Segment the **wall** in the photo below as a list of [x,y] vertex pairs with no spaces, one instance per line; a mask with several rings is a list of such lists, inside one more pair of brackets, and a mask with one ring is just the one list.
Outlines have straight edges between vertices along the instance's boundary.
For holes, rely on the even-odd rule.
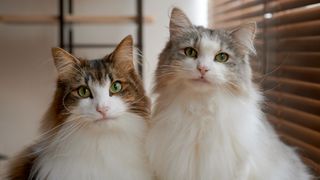
[[[0,116],[0,152],[9,156],[13,156],[25,146],[29,144],[39,136],[38,129],[41,117],[50,103],[54,91],[56,74],[52,61],[50,51],[50,47],[57,46],[58,34],[58,27],[55,25],[26,25],[4,24],[0,24]],[[157,62],[158,55],[164,46],[169,36],[168,31],[169,18],[170,10],[175,6],[182,8],[190,17],[195,24],[206,24],[206,17],[205,0],[145,0],[144,5],[144,14],[153,16],[156,21],[152,24],[146,25],[144,31],[144,45],[145,49],[144,56],[145,63],[144,74],[144,80],[146,89],[150,92],[152,78]],[[76,26],[75,35],[76,42],[86,42],[105,43],[109,42],[118,43],[125,35],[135,33],[135,24],[117,25],[113,26],[107,25],[81,25]],[[102,15],[130,15],[135,13],[135,1],[131,0],[96,0],[92,1],[80,0],[76,0],[75,14]],[[43,0],[27,0],[23,1],[15,0],[0,0],[0,14],[57,14],[57,1]],[[103,56],[108,53],[111,49],[77,49],[75,55],[91,58],[95,58]]]

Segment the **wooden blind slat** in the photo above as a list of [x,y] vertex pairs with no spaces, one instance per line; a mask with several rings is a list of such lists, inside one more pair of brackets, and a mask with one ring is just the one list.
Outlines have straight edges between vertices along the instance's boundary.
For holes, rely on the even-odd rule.
[[312,4],[317,3],[319,3],[318,0],[302,0],[304,1],[298,0],[280,0],[276,1],[273,1],[269,3],[267,3],[265,7],[263,4],[259,4],[255,6],[239,10],[229,14],[228,16],[222,16],[215,21],[218,23],[224,21],[229,21],[234,20],[247,18],[255,16],[262,16],[266,13],[273,13],[290,9],[301,7]]
[[268,102],[267,105],[267,112],[271,113],[272,115],[281,117],[285,119],[288,119],[293,122],[300,125],[319,132],[320,130],[320,117],[306,112],[291,108],[270,102]]
[[293,92],[291,93],[295,94],[307,97],[314,98],[320,100],[320,84],[307,82],[296,80],[289,79],[285,78],[281,78],[277,77],[267,76],[266,79],[267,84],[269,81],[268,87],[272,87],[272,88],[276,87],[276,89],[280,89],[282,91]]
[[[311,174],[320,174],[320,165],[316,163],[311,159],[304,157],[302,157],[303,162],[310,168],[311,172]],[[312,180],[318,180],[319,178],[317,177]]]
[[296,139],[282,132],[279,132],[279,135],[282,140],[288,144],[295,147],[298,147],[297,151],[301,154],[309,159],[313,159],[315,157],[319,157],[320,155],[320,150],[316,148],[311,145],[307,144],[302,141]]
[[247,18],[256,16],[260,16],[264,10],[264,5],[262,4],[258,4],[258,5],[250,7],[229,13],[229,15],[227,16],[221,16],[218,18],[216,20],[217,23],[222,22],[224,22],[234,20]]
[[[269,121],[273,124],[275,128],[281,131],[286,133],[292,137],[294,137],[310,145],[315,146],[320,152],[320,133],[318,132],[293,123],[288,120],[281,118],[276,118],[278,117],[272,115],[268,115],[267,117]],[[316,157],[315,156],[315,161],[319,163],[320,163],[320,156]]]
[[265,19],[265,23],[267,27],[270,27],[278,25],[284,25],[294,23],[309,21],[316,20],[320,19],[320,6],[315,7],[307,8],[303,7],[291,10],[286,11],[282,11],[273,14],[272,18],[268,19]]
[[304,36],[319,36],[320,34],[320,20],[316,20],[314,21],[310,21],[299,23],[282,26],[278,26],[273,28],[268,28],[266,32],[266,36],[268,37],[277,38],[299,37]]
[[288,65],[292,65],[301,67],[305,67],[320,68],[320,52],[273,52],[269,52],[268,57],[268,62],[271,66],[272,64],[270,71],[272,71],[274,66],[278,67],[279,64],[281,66],[285,64]]
[[241,1],[234,1],[231,3],[227,4],[227,6],[222,7],[218,8],[216,12],[215,11],[215,15],[220,15],[218,14],[226,13],[237,10],[242,9],[244,9],[248,7],[253,6],[260,4],[264,3],[262,2],[264,1],[252,0],[243,0]]
[[320,50],[320,45],[319,47],[320,41],[320,36],[311,36],[309,37],[289,38],[284,39],[270,40],[268,42],[268,47],[270,51],[277,51],[298,52],[296,51],[305,52],[319,52]]
[[243,23],[248,22],[262,22],[264,18],[260,16],[255,16],[257,17],[252,17],[250,18],[237,20],[231,21],[221,23],[217,23],[212,27],[217,28],[232,28],[237,26]]
[[283,64],[270,64],[269,69],[270,73],[267,74],[270,76],[280,76],[284,78],[291,79],[314,83],[320,83],[320,69],[318,68],[310,67],[306,67],[294,66]]
[[303,7],[305,6],[314,4],[319,3],[319,0],[275,0],[269,3],[266,3],[266,12],[272,13],[276,12],[283,11],[296,8]]
[[299,96],[291,94],[284,92],[277,91],[273,90],[266,92],[267,97],[272,99],[274,103],[275,102],[283,104],[281,105],[286,105],[287,107],[291,107],[297,109],[313,114],[320,116],[320,100],[317,100],[309,98]]

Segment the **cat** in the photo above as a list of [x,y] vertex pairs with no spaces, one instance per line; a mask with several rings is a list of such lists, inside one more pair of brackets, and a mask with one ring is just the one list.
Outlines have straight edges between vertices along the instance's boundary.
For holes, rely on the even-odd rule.
[[247,23],[233,29],[211,29],[193,25],[185,14],[179,8],[173,8],[171,15],[169,27],[170,31],[170,38],[164,49],[160,54],[155,76],[154,94],[157,95],[151,118],[151,127],[147,136],[146,147],[152,168],[159,180],[310,180],[311,176],[307,169],[293,149],[281,142],[273,129],[266,120],[261,110],[262,95],[251,81],[251,71],[248,57],[255,52],[253,43],[256,27],[255,23]]
[[153,176],[148,164],[144,146],[145,136],[150,118],[150,104],[149,99],[146,95],[140,78],[134,69],[132,37],[127,35],[120,43],[112,53],[101,59],[91,60],[80,59],[59,48],[52,48],[53,59],[58,72],[58,79],[54,99],[43,121],[42,129],[45,133],[39,141],[28,148],[14,160],[9,171],[9,180],[24,180],[28,179],[37,180],[110,180],[151,180]]

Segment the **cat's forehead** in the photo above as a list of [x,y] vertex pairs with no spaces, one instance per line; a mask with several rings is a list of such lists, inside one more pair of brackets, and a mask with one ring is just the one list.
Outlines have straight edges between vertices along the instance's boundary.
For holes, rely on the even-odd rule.
[[111,69],[111,65],[106,61],[103,59],[96,59],[92,60],[82,60],[81,67],[82,73],[78,75],[82,76],[86,82],[91,81],[103,83],[105,82],[112,77],[111,73],[112,73]]
[[198,30],[201,35],[201,40],[199,44],[200,48],[208,50],[208,49],[215,50],[223,50],[236,51],[235,47],[234,46],[235,43],[233,41],[228,31],[220,29],[216,30],[213,30],[201,27],[199,28],[198,26]]
[[216,36],[212,37],[209,37],[205,35],[206,36],[202,36],[200,43],[199,41],[199,46],[200,50],[204,51],[221,50],[222,46],[221,40]]
[[179,41],[178,43],[182,46],[192,46],[201,48],[220,49],[224,46],[229,44],[230,39],[228,33],[222,30],[217,30],[205,28],[201,26],[194,26],[196,27],[192,27],[192,30],[188,30],[182,37]]

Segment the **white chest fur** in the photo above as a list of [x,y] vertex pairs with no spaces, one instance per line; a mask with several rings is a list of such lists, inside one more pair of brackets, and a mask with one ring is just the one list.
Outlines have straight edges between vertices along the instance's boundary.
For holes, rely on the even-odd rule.
[[95,134],[94,132],[83,129],[76,132],[71,135],[63,141],[59,143],[54,143],[44,150],[38,160],[35,167],[38,168],[37,179],[56,180],[90,180],[88,179],[97,180],[150,180],[152,176],[146,161],[143,145],[143,141],[146,125],[139,120],[131,120],[126,122],[119,122],[119,127],[110,128],[108,132],[102,134],[100,133]]
[[[303,172],[305,169],[292,150],[285,146],[278,140],[273,131],[266,123],[261,120],[259,108],[255,101],[246,98],[238,99],[223,94],[219,94],[211,98],[195,99],[198,97],[181,98],[177,97],[172,101],[173,98],[159,97],[158,102],[153,118],[154,123],[147,137],[147,150],[152,165],[156,172],[156,174],[160,180],[246,180],[279,179],[283,180],[295,179],[306,179],[307,175]],[[289,174],[284,170],[295,169],[291,164],[296,164],[300,172],[299,178]],[[277,149],[275,154],[272,149]]]

